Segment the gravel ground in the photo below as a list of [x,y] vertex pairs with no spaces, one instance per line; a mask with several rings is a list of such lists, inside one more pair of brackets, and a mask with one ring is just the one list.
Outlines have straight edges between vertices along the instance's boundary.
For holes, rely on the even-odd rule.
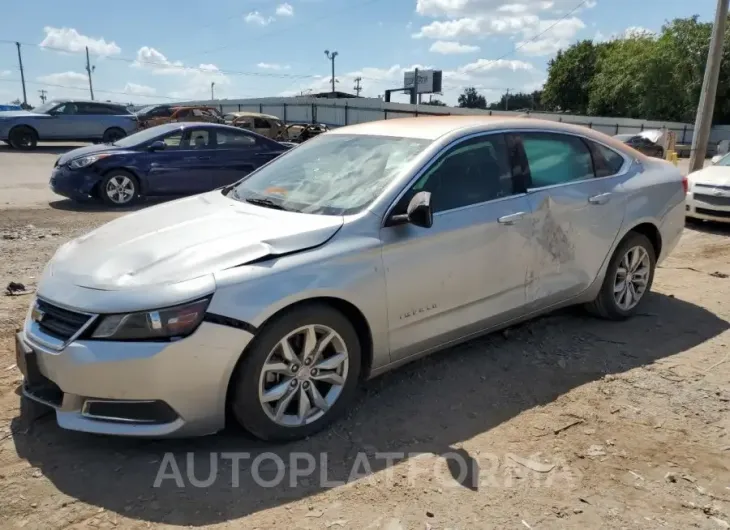
[[[654,290],[639,316],[625,323],[601,322],[574,308],[438,353],[366,384],[350,414],[331,429],[301,442],[273,446],[254,441],[235,429],[213,436],[188,441],[140,441],[86,435],[59,430],[51,414],[32,419],[33,409],[20,414],[17,390],[20,380],[12,349],[12,333],[22,320],[31,296],[0,296],[0,508],[1,528],[168,528],[186,526],[221,528],[363,529],[688,528],[715,529],[730,528],[730,233],[730,228],[699,224],[688,226],[677,249],[656,273]],[[61,243],[121,214],[87,207],[83,212],[63,200],[48,206],[48,197],[28,192],[22,205],[0,204],[0,285],[20,281],[32,290],[45,262]],[[316,456],[314,472],[304,477],[294,477],[291,455],[305,452]],[[180,483],[169,477],[155,485],[162,464],[164,470],[181,470]],[[0,152],[0,189],[8,185],[6,155]],[[236,466],[220,453],[249,453]],[[275,480],[277,456],[285,463],[283,483]],[[254,476],[272,481],[271,488],[255,483]],[[213,469],[211,485],[198,487]]]

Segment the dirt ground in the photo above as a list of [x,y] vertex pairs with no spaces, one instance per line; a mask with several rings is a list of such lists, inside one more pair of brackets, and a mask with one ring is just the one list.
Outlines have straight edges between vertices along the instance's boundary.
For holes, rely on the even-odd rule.
[[[576,309],[555,314],[429,357],[366,384],[349,416],[329,430],[302,442],[273,446],[254,441],[234,429],[214,436],[184,441],[142,441],[77,434],[59,429],[52,414],[35,419],[20,414],[18,388],[21,378],[14,362],[12,335],[21,323],[32,295],[0,298],[0,528],[165,528],[174,527],[324,529],[460,529],[627,528],[730,529],[730,227],[690,225],[673,254],[657,272],[653,292],[639,316],[621,324],[592,319]],[[77,212],[61,201],[50,208],[0,209],[0,287],[13,280],[33,288],[45,263],[61,243],[120,214],[96,210]],[[315,472],[264,488],[252,479],[255,466],[248,458],[234,467],[231,461],[209,455],[242,451],[266,459],[257,471],[276,473],[276,467],[265,468],[280,457],[290,471],[292,453],[307,452],[317,457]],[[181,485],[170,478],[153,487],[166,454],[172,454],[185,478]],[[214,469],[212,485],[196,488],[188,478],[194,465],[194,478],[203,479]],[[381,453],[408,453],[383,460]]]

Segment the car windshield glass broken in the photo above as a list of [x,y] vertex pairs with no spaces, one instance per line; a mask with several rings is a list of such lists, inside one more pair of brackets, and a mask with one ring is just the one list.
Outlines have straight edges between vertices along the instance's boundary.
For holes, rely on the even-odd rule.
[[265,199],[283,209],[305,213],[332,215],[344,215],[356,213],[372,202],[385,188],[431,141],[408,138],[337,134],[330,136],[323,136],[301,146],[246,178],[228,192],[228,196],[236,200]]

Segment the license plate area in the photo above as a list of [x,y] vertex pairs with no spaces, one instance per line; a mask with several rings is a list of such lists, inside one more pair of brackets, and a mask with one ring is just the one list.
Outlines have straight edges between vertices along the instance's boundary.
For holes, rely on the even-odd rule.
[[34,350],[23,341],[20,334],[16,334],[16,363],[24,378],[24,391],[32,397],[37,400],[56,407],[61,405],[63,398],[63,393],[57,385],[43,375],[39,368],[37,354]]

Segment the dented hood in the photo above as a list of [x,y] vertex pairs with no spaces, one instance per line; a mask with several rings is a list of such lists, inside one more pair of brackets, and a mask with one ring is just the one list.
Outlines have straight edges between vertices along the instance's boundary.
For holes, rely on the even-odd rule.
[[308,249],[322,244],[332,237],[342,225],[343,217],[293,213],[260,207],[226,198],[220,190],[156,206],[122,217],[62,246],[48,265],[44,275],[82,287],[104,290],[140,289],[149,286],[181,282],[247,263],[261,258]]

